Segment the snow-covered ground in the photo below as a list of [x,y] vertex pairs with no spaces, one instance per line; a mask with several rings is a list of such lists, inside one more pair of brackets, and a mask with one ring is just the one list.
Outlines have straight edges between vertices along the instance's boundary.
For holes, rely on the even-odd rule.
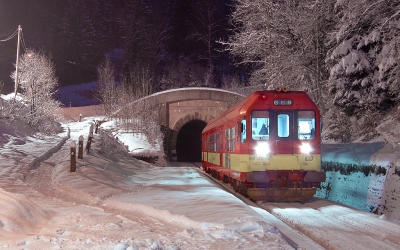
[[[80,134],[86,138],[93,120],[103,117],[86,117],[80,122],[70,120],[63,124],[63,132],[53,137],[31,134],[15,121],[9,126],[1,124],[0,198],[2,206],[0,213],[0,246],[9,249],[197,249],[288,249],[292,248],[282,237],[277,228],[237,198],[215,186],[192,166],[160,168],[131,158],[122,145],[107,134],[117,130],[113,122],[102,123],[100,134],[95,134],[91,149],[82,159],[78,159],[76,172],[70,172],[70,145],[72,141],[77,143]],[[136,138],[125,135],[118,138],[129,141]],[[146,143],[142,142],[134,147],[146,148]]]
[[[129,157],[129,151],[136,152],[142,150],[158,154],[161,148],[151,148],[140,136],[124,133],[111,121],[103,123],[99,134],[95,134],[91,150],[77,161],[77,172],[70,173],[70,143],[78,141],[78,136],[83,135],[86,141],[90,126],[94,121],[104,119],[96,108],[88,107],[80,110],[84,116],[80,123],[73,114],[65,115],[70,119],[62,123],[63,132],[50,137],[30,132],[29,128],[16,120],[11,124],[5,124],[0,119],[0,199],[2,206],[0,213],[0,247],[8,249],[195,249],[323,249],[319,244],[329,249],[339,249],[347,243],[330,239],[329,228],[336,230],[351,229],[352,234],[338,233],[340,239],[347,236],[348,241],[353,241],[352,246],[371,245],[371,250],[378,246],[393,249],[400,245],[395,236],[399,229],[398,223],[389,221],[398,216],[395,208],[390,214],[381,216],[333,205],[327,201],[317,200],[306,204],[274,203],[261,205],[271,213],[282,219],[284,223],[258,207],[251,207],[211,182],[195,167],[185,165],[161,168]],[[353,175],[354,179],[338,197],[346,196],[346,192],[351,193],[362,176]],[[369,231],[381,231],[375,243],[368,239],[376,237]],[[383,183],[381,190],[387,190],[388,185]],[[285,223],[294,227],[301,232],[289,228]],[[334,176],[339,179],[350,178],[345,176]],[[349,224],[363,224],[359,228]],[[68,108],[76,113],[78,108]],[[376,230],[372,225],[379,225]]]
[[[0,214],[0,247],[13,249],[197,249],[324,249],[303,234],[329,249],[340,249],[346,241],[333,240],[326,235],[330,228],[343,228],[343,219],[346,225],[355,221],[371,221],[375,224],[384,225],[386,229],[371,248],[384,246],[397,247],[394,235],[400,226],[378,218],[375,214],[359,213],[352,209],[344,210],[325,201],[317,200],[305,205],[280,203],[262,204],[266,209],[303,232],[297,232],[266,212],[255,206],[251,207],[205,178],[196,167],[183,165],[172,167],[157,167],[130,157],[128,152],[136,148],[149,148],[148,144],[133,134],[125,134],[116,127],[113,121],[103,123],[99,134],[95,134],[91,149],[78,160],[76,172],[70,172],[70,142],[77,143],[80,134],[87,138],[90,124],[105,117],[83,117],[82,122],[71,121],[63,123],[63,132],[52,137],[29,133],[22,124],[15,123],[11,126],[0,125],[1,136],[0,197],[2,208]],[[326,211],[333,211],[339,219],[334,225],[321,224],[321,218],[325,218]],[[369,235],[364,226],[360,231],[354,230],[353,236],[360,235],[360,245],[370,244]],[[357,246],[357,241],[352,238],[346,238],[352,241],[353,246]],[[315,209],[308,206],[320,206]]]

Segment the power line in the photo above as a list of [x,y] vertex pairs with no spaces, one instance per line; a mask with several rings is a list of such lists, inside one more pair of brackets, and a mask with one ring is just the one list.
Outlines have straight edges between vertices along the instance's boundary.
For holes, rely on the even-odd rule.
[[21,30],[21,42],[25,52],[26,50],[27,52],[27,49],[23,35],[22,28]]
[[18,33],[18,28],[15,32],[14,30],[14,33],[7,38],[3,40],[0,40],[0,42],[5,42],[15,37]]
[[[22,29],[20,31],[21,33],[20,34],[21,38],[20,36],[20,41],[25,52],[26,50],[27,52],[27,49],[23,34]],[[14,33],[7,38],[2,40],[0,40],[0,42],[5,42],[10,40],[15,37],[18,33],[19,28],[18,30],[17,28],[17,30],[13,32]]]

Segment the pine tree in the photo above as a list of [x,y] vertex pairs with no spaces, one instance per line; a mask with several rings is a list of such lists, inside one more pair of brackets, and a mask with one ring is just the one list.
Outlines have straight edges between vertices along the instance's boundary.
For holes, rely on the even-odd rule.
[[[168,48],[169,40],[171,36],[170,31],[170,10],[169,1],[155,1],[151,2],[138,0],[127,1],[118,18],[123,35],[123,48],[125,53],[124,72],[125,79],[137,79],[147,73],[146,78],[151,80],[147,89],[142,92],[149,95],[159,88],[158,84],[162,71],[162,66],[166,64],[170,59]],[[130,83],[141,89],[143,88],[142,82],[134,81]]]
[[216,50],[217,46],[217,41],[221,38],[217,36],[220,35],[221,25],[223,17],[217,16],[217,6],[214,0],[205,0],[203,1],[198,1],[195,5],[195,16],[194,23],[192,23],[192,33],[186,38],[190,41],[193,41],[197,48],[201,48],[196,51],[196,59],[206,65],[206,70],[204,82],[202,85],[205,86],[215,87],[214,61],[218,58],[220,53]]
[[335,8],[338,19],[336,30],[332,35],[330,42],[331,49],[326,58],[330,68],[329,89],[334,98],[334,103],[349,115],[361,115],[366,112],[384,110],[399,100],[400,67],[399,63],[400,55],[399,49],[400,41],[399,25],[400,21],[400,1],[370,0],[365,1],[357,0],[353,1],[337,1]]
[[68,0],[66,1],[54,1],[51,6],[52,14],[51,12],[52,19],[48,26],[48,30],[47,39],[49,39],[49,49],[52,50],[57,66],[57,73],[63,83],[67,83],[72,84],[96,80],[96,74],[97,66],[101,61],[105,54],[116,48],[114,47],[118,30],[113,28],[114,22],[110,16],[114,7],[107,1],[83,0]]

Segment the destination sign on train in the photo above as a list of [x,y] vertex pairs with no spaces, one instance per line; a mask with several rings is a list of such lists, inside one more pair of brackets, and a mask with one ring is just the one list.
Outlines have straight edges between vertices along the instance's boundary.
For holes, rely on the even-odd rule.
[[293,104],[293,100],[289,99],[275,99],[274,101],[274,105],[279,106],[291,106]]

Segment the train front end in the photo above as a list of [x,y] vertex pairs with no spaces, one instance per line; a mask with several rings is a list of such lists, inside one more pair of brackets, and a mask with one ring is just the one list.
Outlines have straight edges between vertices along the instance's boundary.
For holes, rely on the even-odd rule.
[[316,192],[316,188],[325,180],[325,173],[321,171],[321,130],[320,113],[316,105],[304,91],[289,91],[285,88],[277,91],[263,91],[255,92],[241,110],[242,120],[241,118],[240,154],[230,156],[230,161],[237,163],[229,167],[240,173],[236,185],[244,185],[241,190],[246,190],[245,194],[254,200],[281,201],[303,201],[310,200]]
[[325,173],[321,171],[321,129],[320,112],[316,105],[304,91],[288,91],[285,87],[274,90],[257,91],[241,101],[209,122],[202,133],[202,164],[204,171],[220,181],[230,184],[234,190],[255,200],[276,201],[306,201],[312,198],[321,182],[325,182]]

